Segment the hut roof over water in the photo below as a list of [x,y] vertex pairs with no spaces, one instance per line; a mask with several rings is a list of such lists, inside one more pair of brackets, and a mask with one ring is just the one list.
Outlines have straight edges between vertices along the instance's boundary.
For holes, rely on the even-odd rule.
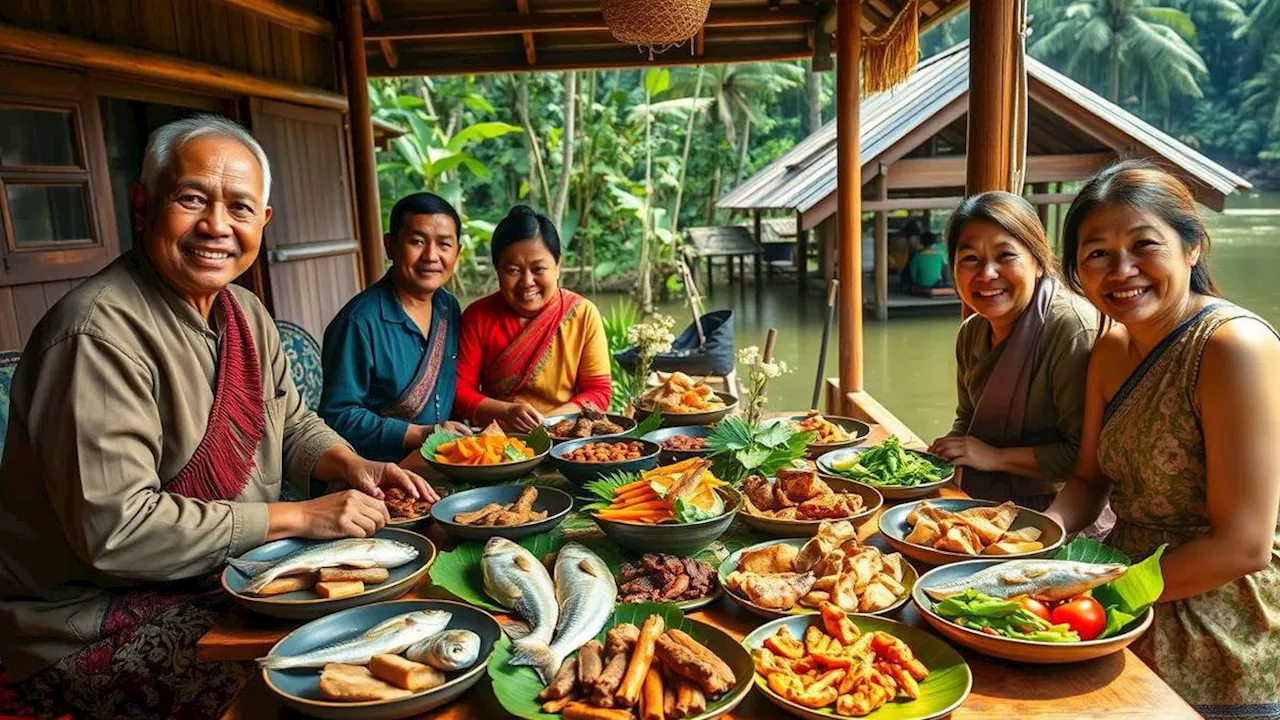
[[[1028,183],[1083,179],[1116,157],[1149,156],[1180,176],[1206,205],[1221,211],[1226,195],[1251,186],[1246,180],[1073,80],[1029,56],[1025,59],[1028,79],[1028,153],[1031,174],[1041,173],[1040,178],[1028,177]],[[969,74],[969,45],[966,41],[921,63],[914,75],[895,89],[863,99],[861,109],[862,180],[867,184],[883,171],[896,188],[963,187],[962,173],[916,173],[913,179],[886,168],[900,160],[922,157],[930,139],[937,135],[953,157],[964,155]],[[836,124],[833,120],[723,196],[717,206],[722,209],[749,210],[792,210],[804,215],[804,227],[812,227],[834,211],[833,195],[836,189]],[[962,161],[955,165],[962,172]]]

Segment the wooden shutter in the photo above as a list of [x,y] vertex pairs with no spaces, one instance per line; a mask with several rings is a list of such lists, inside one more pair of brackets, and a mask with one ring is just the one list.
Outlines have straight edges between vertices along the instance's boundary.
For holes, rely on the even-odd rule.
[[274,214],[264,233],[263,257],[266,263],[271,304],[275,317],[298,323],[320,341],[331,317],[361,288],[359,258],[342,113],[335,111],[310,108],[254,98],[250,103],[250,122],[253,132],[266,151],[273,171],[269,201]]

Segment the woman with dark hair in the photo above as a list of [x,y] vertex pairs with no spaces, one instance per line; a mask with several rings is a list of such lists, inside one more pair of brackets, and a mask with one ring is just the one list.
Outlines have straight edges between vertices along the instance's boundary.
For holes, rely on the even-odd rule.
[[578,412],[588,401],[601,409],[608,408],[612,391],[607,341],[599,311],[590,301],[558,286],[562,250],[557,230],[547,216],[517,204],[496,227],[491,240],[491,255],[500,290],[469,305],[463,314],[458,365],[457,414],[481,426],[495,420],[509,430],[526,432],[541,424],[544,415]]
[[951,432],[933,442],[930,450],[965,468],[961,479],[967,492],[978,498],[1013,502],[1043,511],[1074,466],[1081,439],[1085,380],[1089,355],[1096,335],[1096,312],[1082,299],[1060,286],[1056,264],[1035,210],[1023,197],[1005,192],[989,192],[967,198],[952,215],[947,228],[947,251],[959,296],[976,312],[962,324],[957,337],[958,391],[957,415]]
[[1168,546],[1160,562],[1165,583],[1152,626],[1133,647],[1140,657],[1206,717],[1280,717],[1280,456],[1274,451],[1280,428],[1280,340],[1272,327],[1255,315],[1220,298],[1207,266],[1209,238],[1191,192],[1177,179],[1146,162],[1125,161],[1105,169],[1085,185],[1067,213],[1062,258],[1067,282],[1082,291],[1110,322],[1095,348],[1089,366],[1084,435],[1076,471],[1048,512],[1072,532],[1093,522],[1108,497],[1118,519],[1109,540],[1136,561]]
[[459,433],[470,432],[465,425],[448,421],[453,410],[461,310],[457,299],[445,289],[459,257],[460,218],[450,203],[432,193],[422,192],[403,197],[393,206],[384,244],[391,266],[383,278],[350,300],[326,328],[322,353],[324,380],[319,412],[326,422],[364,456],[396,462],[412,453],[439,424]]

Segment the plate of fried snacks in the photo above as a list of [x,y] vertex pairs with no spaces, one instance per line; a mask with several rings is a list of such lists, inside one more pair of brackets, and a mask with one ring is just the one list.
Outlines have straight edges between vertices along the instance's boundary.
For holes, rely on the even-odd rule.
[[221,576],[222,586],[238,604],[265,615],[291,619],[311,619],[348,608],[394,598],[412,588],[429,570],[436,557],[436,549],[428,539],[411,531],[395,528],[383,528],[370,537],[324,541],[293,538],[272,541],[229,560]]
[[783,469],[776,472],[776,478],[767,478],[757,475],[750,475],[743,484],[744,506],[740,516],[744,523],[762,532],[779,537],[798,537],[815,535],[823,520],[847,520],[857,522],[874,514],[883,505],[883,498],[875,488],[853,481],[832,477],[823,480],[814,470]]
[[716,569],[708,563],[692,557],[684,557],[663,553],[645,553],[639,559],[623,564],[618,573],[618,601],[623,603],[670,602],[687,611],[706,606],[721,596],[723,592],[718,580]]
[[811,410],[806,413],[769,418],[765,423],[785,422],[791,424],[799,432],[808,432],[814,434],[815,438],[805,449],[809,457],[814,458],[833,450],[854,445],[864,440],[870,435],[871,429],[867,423],[853,418],[824,415],[815,410]]
[[387,526],[410,529],[423,525],[431,516],[431,503],[421,499],[412,498],[399,487],[386,490],[383,498],[391,519]]
[[579,413],[550,416],[545,418],[543,423],[554,442],[558,443],[569,440],[593,437],[610,437],[621,436],[636,427],[636,420],[622,415],[605,413],[588,401]]
[[549,715],[571,720],[625,720],[648,718],[712,720],[734,709],[750,690],[753,674],[751,659],[745,648],[726,633],[712,626],[686,619],[674,604],[620,604],[610,611],[603,626],[557,665],[545,679],[532,669],[512,663],[521,656],[520,641],[501,641],[488,664],[494,692],[503,708],[516,717],[543,720]]
[[849,614],[830,603],[821,603],[819,614],[781,618],[760,626],[742,641],[751,652],[755,667],[755,683],[768,700],[791,714],[812,720],[828,720],[834,717],[867,717],[876,720],[923,720],[946,716],[965,702],[972,688],[972,671],[957,651],[927,632],[886,618]]
[[475,483],[496,482],[513,479],[532,471],[550,453],[552,441],[545,427],[537,427],[529,434],[505,433],[495,421],[478,434],[471,436],[458,436],[438,428],[423,444],[420,453],[432,468],[452,480]]
[[672,373],[657,372],[659,384],[647,390],[634,403],[636,421],[642,421],[656,410],[661,410],[663,427],[682,425],[709,425],[719,420],[737,408],[738,399],[729,394],[716,392],[702,380],[697,380],[678,370]]
[[573,508],[573,499],[569,494],[555,488],[529,485],[501,485],[475,488],[453,494],[437,502],[432,509],[432,516],[453,538],[461,540],[485,540],[495,535],[513,539],[548,531],[561,523]]
[[885,511],[879,519],[879,529],[891,546],[912,558],[935,566],[970,559],[983,555],[1007,558],[1051,556],[1064,542],[1065,532],[1055,520],[1042,513],[1007,502],[998,504],[992,501],[961,498],[925,500],[898,505]]
[[774,540],[741,549],[728,556],[719,567],[718,576],[729,597],[745,609],[758,615],[774,618],[792,614],[816,613],[822,603],[828,601],[849,612],[876,614],[888,612],[904,604],[917,578],[914,568],[898,553],[885,553],[873,544],[858,542],[853,524],[847,521],[824,521],[814,537]]
[[345,610],[305,624],[278,642],[259,662],[266,685],[294,710],[310,716],[338,720],[390,720],[414,716],[449,703],[467,691],[485,672],[486,664],[502,633],[496,619],[483,611],[457,602],[434,600],[407,600],[381,603]]
[[816,461],[820,474],[854,480],[877,488],[886,499],[893,500],[914,499],[931,494],[954,477],[955,469],[951,463],[938,456],[902,447],[896,435],[873,447],[852,447],[831,451],[818,457]]

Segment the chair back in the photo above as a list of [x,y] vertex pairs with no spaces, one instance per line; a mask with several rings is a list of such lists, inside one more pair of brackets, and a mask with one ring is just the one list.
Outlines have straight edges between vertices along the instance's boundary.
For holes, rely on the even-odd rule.
[[307,408],[316,412],[320,401],[323,380],[320,349],[320,345],[308,331],[295,323],[277,318],[276,323],[281,340],[283,351],[287,359],[293,381]]
[[0,353],[0,457],[2,457],[7,433],[12,379],[21,356],[21,351],[5,351]]

